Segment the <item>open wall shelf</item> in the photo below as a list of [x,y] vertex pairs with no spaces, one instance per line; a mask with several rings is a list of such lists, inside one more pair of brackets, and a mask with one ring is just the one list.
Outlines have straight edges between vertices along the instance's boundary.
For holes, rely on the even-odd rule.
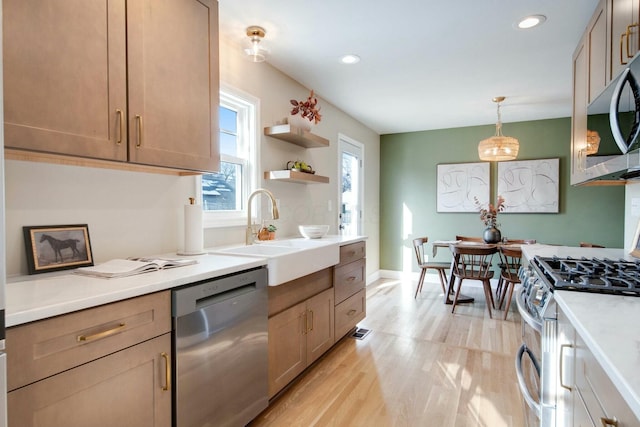
[[284,124],[264,128],[264,135],[273,137],[279,139],[307,148],[328,147],[330,143],[328,139],[316,135],[304,129],[295,127],[289,124]]
[[321,176],[314,174],[307,173],[289,170],[279,170],[275,171],[264,171],[264,180],[275,180],[289,182],[293,182],[309,184],[318,183],[329,183],[329,178],[327,177]]

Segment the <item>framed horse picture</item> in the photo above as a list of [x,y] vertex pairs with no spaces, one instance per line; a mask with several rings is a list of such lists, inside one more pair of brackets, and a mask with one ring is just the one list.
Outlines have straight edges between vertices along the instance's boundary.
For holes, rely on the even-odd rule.
[[94,265],[92,255],[88,228],[87,224],[74,225],[36,226],[24,226],[23,229],[29,274],[34,274]]

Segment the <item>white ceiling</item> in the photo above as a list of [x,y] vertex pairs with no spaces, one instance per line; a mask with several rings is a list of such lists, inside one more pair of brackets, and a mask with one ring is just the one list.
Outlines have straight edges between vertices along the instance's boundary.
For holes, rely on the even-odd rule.
[[[263,26],[267,33],[262,45],[270,51],[267,61],[305,86],[314,89],[318,95],[380,134],[492,124],[498,119],[492,97],[505,96],[501,111],[503,123],[571,116],[571,55],[599,0],[315,0],[219,0],[221,35],[240,44],[248,40],[244,30],[251,25]],[[543,25],[529,30],[516,29],[513,24],[520,18],[532,14],[543,14],[548,18]],[[340,63],[339,58],[346,53],[354,53],[362,57],[359,63],[349,66]],[[265,65],[247,62],[247,68]]]

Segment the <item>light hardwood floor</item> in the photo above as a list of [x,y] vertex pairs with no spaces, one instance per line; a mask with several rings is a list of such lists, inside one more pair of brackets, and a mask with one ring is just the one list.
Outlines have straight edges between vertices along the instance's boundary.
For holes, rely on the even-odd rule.
[[372,330],[364,340],[345,338],[303,374],[288,390],[272,401],[269,407],[252,422],[250,426],[483,426],[491,427],[524,426],[523,407],[515,373],[514,360],[520,340],[520,319],[513,303],[507,321],[502,320],[503,311],[494,311],[494,319],[489,319],[482,289],[467,282],[463,283],[463,293],[475,297],[475,303],[456,306],[456,314],[450,314],[451,306],[443,304],[443,296],[439,284],[425,282],[422,293],[414,300],[416,281],[383,279],[367,286],[367,316],[358,326]]

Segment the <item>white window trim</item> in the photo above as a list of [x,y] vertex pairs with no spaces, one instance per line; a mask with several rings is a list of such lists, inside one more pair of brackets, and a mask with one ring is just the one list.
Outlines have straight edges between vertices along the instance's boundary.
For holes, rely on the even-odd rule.
[[[243,191],[244,199],[242,202],[242,210],[238,211],[222,211],[216,212],[204,211],[203,218],[203,228],[218,228],[240,226],[246,226],[247,218],[247,211],[246,200],[251,192],[257,188],[258,182],[258,174],[260,169],[259,160],[259,139],[260,135],[258,130],[260,121],[260,99],[241,90],[221,82],[220,87],[220,99],[235,105],[237,108],[246,110],[246,117],[254,117],[254,121],[248,120],[243,122],[241,117],[239,126],[245,127],[249,140],[249,146],[250,152],[247,157],[248,161],[246,165],[247,171],[247,179],[243,180]],[[202,181],[199,175],[196,180],[196,189],[198,200],[202,200]],[[221,154],[221,160],[224,161],[227,156]]]

